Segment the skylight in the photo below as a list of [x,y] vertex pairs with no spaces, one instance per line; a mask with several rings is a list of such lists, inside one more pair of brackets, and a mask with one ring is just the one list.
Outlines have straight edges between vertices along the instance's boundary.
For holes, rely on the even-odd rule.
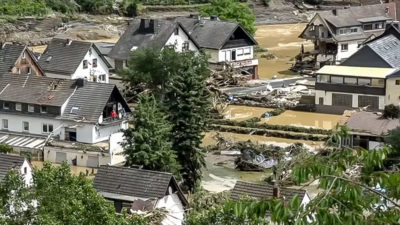
[[78,114],[79,110],[79,107],[72,107],[70,113],[73,114]]

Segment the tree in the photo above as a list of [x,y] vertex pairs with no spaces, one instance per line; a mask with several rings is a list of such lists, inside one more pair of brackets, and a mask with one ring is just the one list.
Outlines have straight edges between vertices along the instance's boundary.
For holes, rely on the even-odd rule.
[[161,110],[161,105],[156,100],[153,95],[141,94],[139,97],[139,101],[135,111],[133,119],[130,123],[134,126],[124,131],[125,140],[122,144],[124,148],[124,153],[126,157],[126,166],[141,165],[145,169],[169,172],[178,174],[179,166],[178,162],[176,160],[176,153],[172,149],[172,144],[170,140],[171,124],[166,119],[166,115]]
[[173,149],[177,151],[178,159],[182,167],[181,172],[185,186],[188,190],[193,191],[201,178],[201,168],[205,166],[204,156],[200,147],[203,137],[203,133],[206,129],[207,120],[211,105],[209,99],[210,95],[206,85],[206,79],[209,73],[207,59],[203,54],[198,54],[191,52],[181,53],[179,58],[180,66],[179,73],[173,77],[167,88],[167,94],[165,100],[165,105],[168,109],[169,115],[169,120],[173,125],[172,131]]
[[396,106],[392,104],[385,106],[382,117],[386,119],[394,119],[399,118],[400,112],[400,107],[398,106]]
[[206,6],[207,7],[202,8],[201,13],[204,16],[219,16],[220,19],[225,20],[236,22],[240,23],[244,28],[248,32],[252,35],[254,35],[256,30],[255,23],[255,17],[252,10],[249,7],[247,3],[242,3],[235,0],[212,0],[210,5]]
[[177,74],[179,69],[182,67],[180,61],[181,55],[173,49],[169,48],[165,48],[162,50],[158,50],[151,48],[146,48],[133,51],[129,59],[128,68],[124,70],[119,72],[125,81],[127,83],[132,87],[139,86],[137,85],[142,84],[147,88],[157,95],[157,96],[162,98],[165,93],[165,87],[167,83],[171,80],[171,78]]
[[13,147],[7,144],[3,143],[1,144],[0,145],[0,153],[9,153],[13,151]]
[[400,128],[396,128],[396,129],[390,131],[388,135],[385,139],[385,140],[391,147],[393,151],[392,150],[391,155],[396,156],[400,155]]

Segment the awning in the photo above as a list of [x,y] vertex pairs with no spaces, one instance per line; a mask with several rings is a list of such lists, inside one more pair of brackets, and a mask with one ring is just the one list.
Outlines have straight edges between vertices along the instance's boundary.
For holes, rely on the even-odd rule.
[[386,68],[368,67],[364,67],[342,66],[337,66],[333,65],[331,66],[327,65],[318,70],[317,73],[319,75],[323,74],[328,75],[346,76],[355,77],[379,78],[383,79],[395,72],[398,70],[394,68]]

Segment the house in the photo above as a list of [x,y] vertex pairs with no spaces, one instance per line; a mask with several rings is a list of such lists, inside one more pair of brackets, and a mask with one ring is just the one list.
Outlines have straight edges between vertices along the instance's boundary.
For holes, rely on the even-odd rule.
[[390,131],[400,127],[400,119],[387,119],[381,118],[381,116],[375,113],[369,112],[357,112],[352,114],[346,123],[349,129],[349,137],[345,139],[343,144],[347,145],[351,147],[361,147],[365,149],[371,149],[369,150],[380,148],[384,143],[384,138]]
[[47,77],[65,79],[77,79],[81,78],[92,82],[109,83],[109,70],[111,66],[101,53],[95,44],[86,42],[69,39],[53,38],[48,45],[43,54],[38,56],[38,62]]
[[251,183],[249,182],[237,181],[231,193],[231,199],[238,200],[243,197],[248,197],[255,198],[259,200],[266,200],[274,198],[283,198],[289,202],[295,196],[297,196],[303,206],[307,205],[311,201],[310,197],[306,191],[301,189],[287,188],[278,187],[277,185],[261,184]]
[[341,9],[334,9],[330,11],[318,12],[310,21],[299,37],[304,39],[313,41],[314,45],[314,50],[309,53],[314,56],[315,62],[315,67],[319,68],[325,65],[339,64],[354,54],[361,47],[363,42],[369,38],[378,36],[384,32],[386,25],[396,19],[396,3],[390,1],[390,3],[352,7]]
[[204,18],[204,17],[193,16],[188,18],[178,18],[177,21],[183,25],[183,26],[188,32],[191,37],[205,53],[209,55],[209,61],[211,65],[216,68],[223,68],[227,65],[240,69],[243,74],[249,75],[254,79],[258,79],[258,59],[255,58],[253,47],[258,44],[255,39],[238,23],[234,22],[222,21],[217,17]]
[[364,108],[375,111],[383,110],[386,105],[392,104],[399,105],[400,101],[400,74],[399,69],[393,68],[365,67],[333,65],[329,66],[325,66],[316,72],[317,78],[315,85],[315,102],[317,111],[322,111],[341,114],[344,110],[358,108]]
[[0,43],[0,74],[8,72],[15,74],[30,74],[40,76],[45,75],[42,69],[36,61],[34,56],[32,52],[28,49],[26,45],[22,45],[6,43]]
[[124,33],[120,38],[108,55],[111,58],[115,60],[115,68],[117,71],[127,67],[127,65],[131,52],[137,49],[146,48],[152,48],[160,50],[165,47],[172,47],[177,51],[198,51],[197,43],[193,41],[193,40],[188,33],[180,23],[166,20],[142,19],[135,19],[129,23],[129,25]]
[[18,170],[18,171],[22,176],[24,180],[26,186],[28,186],[32,185],[33,179],[33,170],[32,166],[26,158],[19,156],[10,155],[6,154],[0,154],[0,182],[4,179],[10,170]]
[[168,212],[167,216],[161,223],[165,225],[179,225],[183,223],[185,209],[188,205],[188,203],[177,183],[173,175],[170,173],[139,169],[123,167],[107,166],[101,166],[98,170],[97,174],[94,180],[94,188],[105,198],[113,202],[117,212],[121,212],[122,208],[127,207],[131,209],[131,212],[140,211],[144,211],[157,208],[165,208]]

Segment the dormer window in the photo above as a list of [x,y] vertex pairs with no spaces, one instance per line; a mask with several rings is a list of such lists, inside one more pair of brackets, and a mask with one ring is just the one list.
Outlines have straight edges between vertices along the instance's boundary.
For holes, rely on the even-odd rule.
[[9,110],[10,108],[10,103],[8,102],[4,102],[3,105],[3,109]]
[[18,111],[22,111],[22,107],[21,103],[16,103],[15,106],[15,110]]
[[43,104],[40,108],[41,113],[47,113],[47,106],[43,106]]

